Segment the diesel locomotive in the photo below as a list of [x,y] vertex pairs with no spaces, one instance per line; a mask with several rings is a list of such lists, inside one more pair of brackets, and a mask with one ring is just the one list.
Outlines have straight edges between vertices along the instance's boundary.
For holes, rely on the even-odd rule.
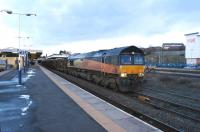
[[93,52],[77,54],[73,54],[68,57],[67,66],[67,73],[68,73],[74,76],[79,77],[103,86],[106,87],[113,89],[115,91],[120,91],[125,92],[130,91],[136,87],[140,84],[144,76],[144,72],[145,68],[144,63],[144,52],[139,48],[135,46],[126,46],[128,47],[123,47],[106,50],[93,51]]

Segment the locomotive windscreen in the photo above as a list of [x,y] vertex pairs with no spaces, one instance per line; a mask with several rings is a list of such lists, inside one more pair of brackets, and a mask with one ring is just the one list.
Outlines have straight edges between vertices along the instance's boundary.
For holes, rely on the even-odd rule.
[[144,63],[144,56],[140,54],[137,54],[133,55],[121,55],[120,57],[120,61],[121,65],[135,65],[133,64],[138,65],[143,65]]

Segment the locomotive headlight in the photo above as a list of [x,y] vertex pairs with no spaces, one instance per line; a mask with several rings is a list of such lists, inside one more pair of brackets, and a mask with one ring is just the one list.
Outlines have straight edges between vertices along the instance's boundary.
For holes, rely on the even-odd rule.
[[123,77],[127,77],[127,73],[121,73],[120,76]]
[[139,73],[138,75],[139,77],[143,77],[145,75],[143,73]]

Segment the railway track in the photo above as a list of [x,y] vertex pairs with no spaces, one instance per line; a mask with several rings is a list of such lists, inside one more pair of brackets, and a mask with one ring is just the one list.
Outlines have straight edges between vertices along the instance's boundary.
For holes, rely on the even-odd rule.
[[198,73],[189,73],[181,72],[177,72],[163,71],[156,71],[152,73],[157,74],[166,74],[178,76],[192,77],[194,77],[199,78],[200,76],[200,74]]
[[189,73],[200,74],[200,70],[188,69],[184,69],[170,68],[154,68],[155,71],[165,71],[172,72],[185,73]]
[[155,99],[156,98],[160,100],[161,101],[166,101],[171,104],[174,105],[175,105],[185,108],[192,110],[196,112],[199,112],[200,114],[200,106],[198,101],[190,100],[189,100],[185,98],[181,98],[174,96],[169,95],[163,92],[164,93],[158,93],[147,90],[143,90],[145,91],[137,91],[141,94],[145,94],[143,95],[148,96]]
[[148,95],[143,93],[137,92],[133,93],[136,95],[128,95],[131,97],[135,97],[142,96],[148,98],[148,100],[144,102],[147,103],[149,105],[150,105],[155,108],[159,109],[172,113],[181,117],[183,117],[190,120],[194,122],[199,122],[200,124],[200,110],[194,109],[190,107],[183,105],[172,102],[158,98],[151,96]]
[[172,90],[162,90],[164,89],[160,90],[152,88],[146,88],[143,90],[149,90],[154,91],[160,93],[165,93],[175,96],[183,98],[186,98],[191,100],[198,101],[200,102],[200,98],[196,98],[186,95],[182,95],[182,92],[181,94],[176,91]]

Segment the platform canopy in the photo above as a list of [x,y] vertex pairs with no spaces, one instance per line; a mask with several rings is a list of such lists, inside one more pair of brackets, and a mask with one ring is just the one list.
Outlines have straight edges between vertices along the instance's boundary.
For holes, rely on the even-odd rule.
[[[0,49],[0,55],[6,55],[8,57],[17,57],[19,52],[19,49],[17,48],[11,47],[7,47],[9,48]],[[29,55],[31,60],[32,59],[36,59],[40,57],[42,53],[42,50],[31,50],[33,49],[28,50],[24,49],[20,49],[20,55],[22,55],[22,56],[26,54],[27,52]]]

